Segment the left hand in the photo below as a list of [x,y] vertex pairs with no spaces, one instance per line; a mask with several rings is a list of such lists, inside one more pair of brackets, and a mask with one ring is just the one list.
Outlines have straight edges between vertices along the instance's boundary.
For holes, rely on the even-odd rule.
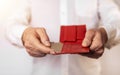
[[87,56],[93,58],[99,58],[101,55],[102,57],[102,55],[104,52],[104,46],[107,41],[108,37],[107,39],[107,34],[104,28],[99,28],[101,29],[91,29],[87,31],[84,39],[82,43],[82,46],[85,47],[90,47],[90,51],[91,52],[87,53],[81,55]]

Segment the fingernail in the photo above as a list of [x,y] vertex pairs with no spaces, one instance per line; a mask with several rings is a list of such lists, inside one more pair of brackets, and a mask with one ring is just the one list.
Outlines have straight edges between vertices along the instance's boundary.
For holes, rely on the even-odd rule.
[[51,52],[50,50],[50,54],[55,54],[54,50],[52,50]]
[[82,46],[86,47],[87,46],[87,42],[83,42],[82,45]]
[[50,46],[50,45],[49,41],[45,41],[44,43],[46,46]]

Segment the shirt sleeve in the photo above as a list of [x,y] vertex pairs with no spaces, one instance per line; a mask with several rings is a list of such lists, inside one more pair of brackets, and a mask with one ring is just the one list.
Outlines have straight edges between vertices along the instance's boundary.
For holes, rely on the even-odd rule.
[[107,33],[108,38],[108,42],[106,43],[106,47],[109,48],[110,48],[115,45],[119,43],[120,41],[120,11],[118,7],[114,2],[113,0],[98,0],[99,2],[99,8],[98,6],[101,21],[102,22],[102,26],[101,27],[105,28],[105,29]]
[[18,10],[15,10],[15,13],[10,17],[9,18],[7,21],[6,34],[7,39],[14,45],[18,46],[19,47],[23,47],[22,41],[21,38],[24,31],[28,26],[29,28],[30,17],[31,19],[30,14],[31,16],[30,12],[31,14],[30,9],[30,1],[29,0],[25,0],[22,5]]

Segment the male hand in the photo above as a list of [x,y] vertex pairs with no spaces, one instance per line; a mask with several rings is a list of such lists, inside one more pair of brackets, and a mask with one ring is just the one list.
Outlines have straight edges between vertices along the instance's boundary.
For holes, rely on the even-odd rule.
[[104,51],[104,46],[107,41],[107,34],[105,30],[103,29],[105,28],[101,28],[99,29],[92,29],[87,31],[84,39],[82,43],[82,46],[85,47],[90,47],[90,52],[85,54],[83,54],[81,55],[87,56],[93,58],[99,58],[101,55],[102,57],[102,55]]
[[24,47],[26,48],[26,50],[29,54],[30,55],[34,57],[41,57],[46,55],[47,54],[54,54],[54,51],[50,48],[50,44],[49,39],[46,32],[44,28],[36,28],[30,27],[26,29],[23,33],[22,39]]

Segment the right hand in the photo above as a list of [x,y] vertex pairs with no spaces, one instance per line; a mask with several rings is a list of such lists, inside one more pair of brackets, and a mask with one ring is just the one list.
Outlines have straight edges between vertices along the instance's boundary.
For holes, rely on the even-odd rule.
[[96,29],[91,29],[87,31],[84,39],[82,43],[82,46],[85,47],[90,47],[90,52],[88,53],[82,54],[82,55],[93,58],[97,58],[96,59],[102,56],[104,52],[104,46],[106,43],[108,39],[107,34],[104,28],[100,28]]
[[47,54],[54,54],[55,53],[53,49],[50,48],[50,44],[49,39],[46,32],[44,28],[37,28],[29,27],[26,29],[25,30],[23,33],[22,38],[23,44],[26,49],[26,50],[29,54],[30,55],[34,57],[41,57],[46,55]]

